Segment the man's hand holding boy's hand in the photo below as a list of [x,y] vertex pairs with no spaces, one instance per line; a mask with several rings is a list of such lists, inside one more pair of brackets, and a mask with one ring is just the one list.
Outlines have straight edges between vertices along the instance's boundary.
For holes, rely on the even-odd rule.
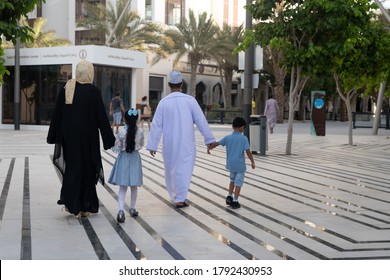
[[219,145],[219,143],[217,142],[212,142],[214,143],[207,144],[207,153],[210,154],[210,151]]

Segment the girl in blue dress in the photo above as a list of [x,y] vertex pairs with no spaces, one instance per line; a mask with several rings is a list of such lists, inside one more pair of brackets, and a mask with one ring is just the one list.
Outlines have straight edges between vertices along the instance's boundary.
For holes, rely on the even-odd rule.
[[108,182],[115,185],[119,185],[118,200],[118,208],[117,221],[122,224],[125,220],[124,202],[127,190],[130,186],[131,195],[129,212],[132,217],[139,215],[135,207],[138,191],[138,187],[142,186],[143,182],[142,162],[139,150],[144,146],[144,133],[142,129],[138,127],[138,111],[132,108],[126,110],[124,115],[125,125],[116,136],[115,146],[111,149],[118,155],[111,172]]

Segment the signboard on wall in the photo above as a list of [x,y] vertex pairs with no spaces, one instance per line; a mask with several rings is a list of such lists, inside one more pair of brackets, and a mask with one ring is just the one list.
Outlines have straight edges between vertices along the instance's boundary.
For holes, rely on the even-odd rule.
[[[263,69],[263,48],[259,47],[261,46],[256,46],[254,52],[254,70],[259,70]],[[242,51],[238,53],[239,63],[239,70],[245,70],[245,53],[246,52]]]
[[[95,64],[112,66],[130,68],[146,68],[147,62],[145,53],[134,51],[91,45],[85,45],[81,46],[56,47],[44,48],[20,48],[20,65],[47,65],[70,64],[76,65],[80,60],[85,59]],[[11,66],[15,64],[15,51],[8,48],[5,52],[5,66]]]

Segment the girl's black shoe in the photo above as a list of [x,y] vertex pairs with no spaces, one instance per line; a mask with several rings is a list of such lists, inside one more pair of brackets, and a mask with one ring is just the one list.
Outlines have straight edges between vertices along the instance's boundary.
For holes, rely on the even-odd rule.
[[125,214],[123,210],[120,210],[117,215],[117,222],[119,223],[123,223],[125,220]]

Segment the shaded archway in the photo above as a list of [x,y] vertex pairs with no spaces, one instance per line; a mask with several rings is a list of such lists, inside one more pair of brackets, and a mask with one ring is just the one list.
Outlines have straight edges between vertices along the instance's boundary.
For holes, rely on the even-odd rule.
[[205,107],[204,101],[203,99],[203,95],[205,91],[206,87],[206,85],[201,81],[196,85],[195,96],[196,99],[201,108],[204,109]]
[[188,86],[187,82],[183,79],[182,87],[181,90],[183,93],[187,93],[188,95]]
[[224,106],[224,101],[222,87],[221,83],[218,82],[218,83],[213,86],[212,91],[212,105],[217,104],[218,104],[220,108],[223,108]]

